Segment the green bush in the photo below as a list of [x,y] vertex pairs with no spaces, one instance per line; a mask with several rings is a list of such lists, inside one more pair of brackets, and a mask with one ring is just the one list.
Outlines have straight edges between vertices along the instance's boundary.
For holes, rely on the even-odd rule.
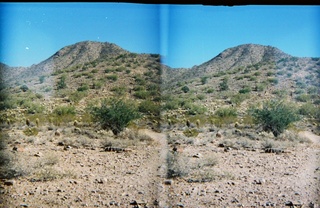
[[205,77],[201,77],[201,81],[202,85],[206,84],[207,83],[208,77],[206,75]]
[[242,94],[246,94],[251,92],[251,88],[247,86],[245,87],[244,88],[239,90],[239,93]]
[[150,115],[159,116],[161,111],[160,105],[157,103],[150,100],[144,100],[146,101],[142,101],[139,105],[138,110],[139,108],[139,112],[144,113]]
[[21,86],[20,89],[24,92],[28,91],[29,88],[25,85]]
[[190,128],[187,129],[184,131],[183,132],[184,135],[188,137],[197,137],[199,133],[198,130],[193,128],[194,129],[188,129]]
[[122,99],[115,99],[115,98],[108,101],[109,100],[104,100],[101,105],[100,107],[93,107],[89,110],[92,115],[94,120],[101,124],[102,128],[105,129],[110,130],[116,135],[117,135],[127,127],[130,122],[141,117],[140,113],[137,110],[135,106],[131,103],[126,101]]
[[232,117],[237,117],[237,112],[235,108],[227,107],[225,108],[219,108],[215,113],[215,115],[221,118]]
[[104,83],[102,82],[104,81],[94,81],[92,87],[92,89],[101,89]]
[[299,120],[300,119],[295,110],[293,107],[286,104],[282,101],[275,100],[271,100],[264,103],[262,109],[255,108],[250,110],[252,115],[254,119],[257,124],[260,124],[264,131],[273,133],[275,137],[279,136],[291,123]]
[[23,133],[27,136],[36,136],[37,135],[39,131],[35,128],[27,128],[23,130]]
[[250,95],[248,94],[244,94],[238,93],[240,94],[236,94],[231,97],[231,99],[230,99],[233,104],[240,105],[244,100],[248,99]]
[[138,91],[134,93],[134,96],[137,98],[142,99],[146,99],[150,96],[150,92],[145,90],[140,90],[142,91]]
[[228,78],[224,78],[226,79],[223,79],[221,83],[219,85],[221,91],[224,91],[229,89],[228,82]]
[[41,85],[44,81],[45,79],[45,76],[43,75],[39,77],[39,81]]
[[311,103],[308,102],[308,103],[303,104],[299,109],[299,114],[311,117],[315,115],[316,115],[318,110],[316,106]]
[[188,86],[185,86],[180,89],[185,93],[189,92],[190,90]]
[[197,105],[193,103],[189,102],[182,104],[184,109],[188,110],[187,111],[187,114],[191,115],[195,115],[204,114],[207,110],[208,109],[202,106],[198,105]]
[[300,102],[307,102],[311,100],[311,96],[308,94],[301,94],[297,96],[296,95],[296,100]]
[[266,85],[262,83],[258,83],[255,87],[255,91],[262,92],[266,87]]
[[208,89],[206,89],[208,90],[205,92],[209,94],[214,92],[214,89],[210,88]]
[[117,75],[113,74],[111,75],[106,76],[106,77],[108,80],[117,81],[118,77]]
[[57,106],[59,107],[55,108],[53,112],[55,112],[53,113],[59,116],[70,115],[75,115],[76,113],[75,107],[73,106]]
[[124,86],[116,86],[112,88],[111,91],[112,91],[116,94],[114,95],[120,96],[124,96],[126,94],[127,90],[128,89]]
[[82,98],[86,97],[88,93],[85,91],[76,91],[74,92],[73,92],[68,96],[70,101],[75,102],[73,103],[78,103]]
[[88,84],[82,84],[81,86],[77,88],[77,91],[82,92],[88,90],[89,90],[89,88]]
[[278,84],[279,80],[277,78],[273,77],[271,78],[266,79],[269,81],[267,82],[270,82],[272,84]]
[[213,123],[218,126],[222,126],[224,124],[230,124],[235,122],[237,118],[237,110],[235,108],[229,107],[222,107],[224,108],[219,108],[214,114]]
[[58,91],[60,89],[65,89],[67,86],[65,80],[66,82],[66,75],[65,74],[61,76],[59,81],[57,83],[57,87]]

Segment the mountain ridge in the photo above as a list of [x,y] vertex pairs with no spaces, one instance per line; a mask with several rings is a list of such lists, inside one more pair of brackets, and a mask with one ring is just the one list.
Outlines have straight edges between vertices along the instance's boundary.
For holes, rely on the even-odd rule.
[[[190,68],[172,68],[161,63],[161,80],[164,85],[168,85],[169,88],[176,85],[178,81],[181,82],[189,82],[190,80],[206,76],[211,77],[216,76],[217,73],[225,73],[228,71],[245,68],[250,66],[261,65],[270,65],[271,68],[280,68],[284,66],[278,64],[283,60],[308,60],[313,58],[307,57],[301,58],[292,56],[273,46],[249,43],[245,43],[224,50],[216,56],[209,60],[197,66]],[[82,68],[90,63],[94,63],[93,65],[102,61],[109,59],[113,62],[119,57],[131,54],[138,54],[136,53],[132,53],[113,43],[108,42],[90,41],[87,40],[75,43],[62,48],[45,60],[29,67],[11,67],[1,63],[1,74],[6,80],[10,80],[11,83],[17,80],[27,82],[28,78],[38,76],[48,76],[62,70],[68,71],[68,69],[75,67]]]

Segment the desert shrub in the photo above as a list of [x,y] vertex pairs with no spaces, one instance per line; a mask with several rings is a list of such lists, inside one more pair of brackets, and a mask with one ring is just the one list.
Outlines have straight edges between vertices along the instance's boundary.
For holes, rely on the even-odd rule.
[[39,103],[30,101],[31,100],[24,100],[20,102],[21,105],[20,106],[26,109],[27,109],[27,113],[29,114],[42,113],[45,109],[45,107]]
[[299,114],[307,116],[311,116],[310,117],[314,115],[316,115],[318,110],[316,106],[309,102],[307,103],[306,103],[301,106],[300,107],[298,111],[299,111]]
[[23,85],[19,88],[24,92],[28,91],[29,88],[27,87],[29,86]]
[[76,110],[74,106],[59,106],[55,108],[53,112],[55,112],[53,113],[59,116],[70,115],[74,115],[76,114]]
[[261,92],[262,91],[266,88],[266,85],[264,84],[260,84],[262,83],[258,84],[255,86],[255,91]]
[[275,72],[269,71],[265,74],[268,76],[274,76],[275,74]]
[[82,84],[81,86],[77,88],[77,91],[82,92],[88,90],[89,90],[89,88],[88,84]]
[[190,169],[188,166],[189,163],[187,157],[184,156],[179,154],[168,152],[166,160],[167,164],[167,178],[172,178],[183,177],[188,175],[190,171]]
[[171,98],[167,98],[169,99],[165,100],[165,102],[162,107],[165,110],[174,110],[179,108],[180,106],[180,101],[177,99]]
[[138,111],[135,106],[131,103],[122,99],[118,99],[114,98],[113,99],[107,100],[103,100],[100,107],[92,107],[91,109],[91,113],[95,121],[96,121],[101,124],[102,128],[105,129],[111,130],[115,135],[117,135],[127,127],[129,123],[130,122],[141,117],[140,113]]
[[23,133],[27,136],[36,136],[38,133],[39,132],[37,128],[27,128],[23,130]]
[[316,87],[314,86],[312,86],[308,88],[307,89],[308,94],[318,94],[316,93],[320,90]]
[[311,100],[311,96],[308,94],[301,94],[297,96],[296,95],[296,100],[300,102],[307,102]]
[[259,71],[255,72],[252,74],[255,76],[260,76],[261,74],[261,72]]
[[134,94],[135,97],[141,99],[146,99],[150,96],[150,92],[145,90],[140,90],[142,91],[136,91]]
[[70,100],[71,101],[77,103],[83,98],[86,96],[87,96],[87,92],[85,91],[76,91],[72,93],[68,96]]
[[44,90],[44,92],[48,92],[52,91],[52,87],[46,87]]
[[58,91],[60,89],[65,89],[67,87],[66,80],[66,76],[64,73],[60,78],[58,82],[57,83],[57,87]]
[[103,81],[94,81],[92,85],[92,89],[101,89],[104,83]]
[[136,91],[140,91],[145,90],[147,89],[143,86],[134,86],[133,90]]
[[214,92],[214,89],[210,88],[205,92],[209,94]]
[[299,120],[299,117],[296,112],[295,108],[287,104],[286,104],[282,101],[275,100],[271,100],[264,103],[262,109],[256,108],[251,110],[251,113],[254,118],[256,123],[261,125],[264,131],[268,132],[272,132],[276,137],[279,135],[292,123]]
[[297,94],[301,94],[305,93],[305,90],[301,89],[296,89],[294,93]]
[[220,84],[219,85],[220,90],[223,91],[228,90],[229,89],[228,82],[228,78],[224,78]]
[[150,100],[144,100],[146,101],[142,101],[139,105],[138,110],[139,108],[139,112],[144,113],[150,115],[159,116],[161,111],[160,105],[157,103]]
[[187,114],[192,115],[197,115],[205,113],[207,110],[208,109],[203,106],[198,105],[190,102],[186,102],[188,103],[183,104],[183,108],[187,110]]
[[92,73],[93,73],[93,74],[98,72],[98,69],[94,69],[90,72]]
[[41,85],[44,81],[45,79],[45,76],[43,75],[39,77],[39,81]]
[[196,97],[200,100],[203,100],[207,97],[203,94],[198,94]]
[[300,89],[305,89],[307,86],[307,84],[301,80],[296,80],[296,83],[297,87],[302,88]]
[[208,77],[206,76],[202,77],[201,76],[201,81],[202,85],[206,84],[208,79]]
[[114,69],[108,68],[103,71],[106,73],[114,72],[116,70]]
[[239,93],[242,94],[246,94],[251,92],[251,88],[247,86],[245,87],[244,88],[239,90]]
[[127,88],[124,86],[116,86],[112,88],[111,91],[112,91],[118,96],[122,96],[126,94]]
[[238,93],[240,94],[236,94],[232,96],[230,100],[231,100],[231,102],[237,105],[241,104],[243,101],[249,98],[249,94],[244,94]]
[[264,149],[276,148],[279,146],[277,145],[276,145],[275,141],[270,139],[268,139],[264,140],[261,144],[261,148]]
[[42,94],[38,93],[35,94],[35,95],[37,99],[42,99],[44,96]]
[[135,82],[139,85],[146,85],[146,80],[139,75],[137,75],[133,78],[135,78]]
[[184,132],[183,130],[183,134],[188,137],[194,137],[198,136],[199,133],[197,129],[186,129]]
[[106,77],[108,80],[117,81],[118,77],[116,74],[114,74],[110,75],[106,76]]
[[180,89],[185,93],[186,93],[190,91],[189,87],[188,86],[184,86]]
[[217,73],[212,76],[214,77],[220,77],[226,75],[226,72],[222,71],[221,71],[217,72]]
[[267,79],[269,83],[270,82],[272,84],[278,84],[279,80],[277,78],[271,77],[273,78],[269,78]]
[[235,122],[237,118],[237,110],[235,108],[227,107],[222,107],[224,108],[219,108],[214,114],[214,119],[213,119],[215,124],[219,126],[221,126],[223,124],[229,124]]
[[276,89],[278,90],[275,90],[272,92],[273,94],[278,96],[280,98],[285,98],[285,96],[289,94],[288,93],[286,90],[280,89]]
[[222,108],[218,109],[215,113],[215,115],[221,118],[231,117],[235,117],[237,116],[237,112],[235,108],[225,107],[227,108]]

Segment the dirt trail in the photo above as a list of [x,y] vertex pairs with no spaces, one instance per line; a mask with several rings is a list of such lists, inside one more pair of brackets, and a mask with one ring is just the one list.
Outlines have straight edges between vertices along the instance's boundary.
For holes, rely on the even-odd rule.
[[312,141],[314,144],[319,145],[320,145],[320,136],[316,135],[313,133],[309,131],[303,131],[299,133],[301,134],[299,135],[304,136]]
[[[306,153],[307,161],[305,164],[301,169],[297,182],[300,188],[300,190],[310,190],[301,194],[307,198],[310,194],[312,198],[320,200],[320,189],[316,187],[320,187],[319,178],[320,180],[320,137],[309,131],[302,131],[304,132],[300,132],[300,135],[305,137],[309,139],[313,144],[305,150],[309,153],[307,155]],[[316,181],[313,179],[317,179]]]
[[159,167],[157,175],[162,179],[164,179],[159,182],[158,191],[159,203],[159,207],[168,207],[170,203],[169,203],[168,199],[169,189],[171,187],[164,184],[164,180],[166,179],[167,173],[167,161],[166,161],[169,149],[168,147],[166,135],[162,133],[157,133],[153,131],[146,129],[142,129],[144,130],[140,130],[140,132],[144,133],[154,139],[154,141],[159,143],[159,162],[158,160]]

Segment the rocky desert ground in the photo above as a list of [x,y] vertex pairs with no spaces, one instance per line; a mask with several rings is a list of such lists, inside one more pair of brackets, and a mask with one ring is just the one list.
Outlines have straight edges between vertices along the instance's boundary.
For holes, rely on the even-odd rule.
[[[12,164],[8,169],[22,175],[16,178],[3,180],[1,184],[1,207],[132,207],[281,207],[319,207],[320,153],[320,137],[308,130],[299,132],[296,136],[300,138],[300,142],[281,142],[283,151],[267,152],[261,150],[261,143],[268,141],[257,139],[272,137],[267,134],[248,137],[240,133],[235,128],[226,130],[202,127],[199,136],[191,138],[184,136],[178,128],[165,127],[160,133],[147,129],[127,129],[116,139],[110,132],[100,131],[94,132],[82,127],[80,132],[71,124],[66,127],[54,127],[42,126],[38,136],[28,137],[21,132],[24,127],[15,126],[5,129],[6,135],[10,141],[7,147],[7,153],[12,159]],[[106,141],[118,147],[118,151],[106,151],[105,146]],[[175,174],[169,174],[168,169],[172,170]],[[288,132],[284,136],[294,136]]]

